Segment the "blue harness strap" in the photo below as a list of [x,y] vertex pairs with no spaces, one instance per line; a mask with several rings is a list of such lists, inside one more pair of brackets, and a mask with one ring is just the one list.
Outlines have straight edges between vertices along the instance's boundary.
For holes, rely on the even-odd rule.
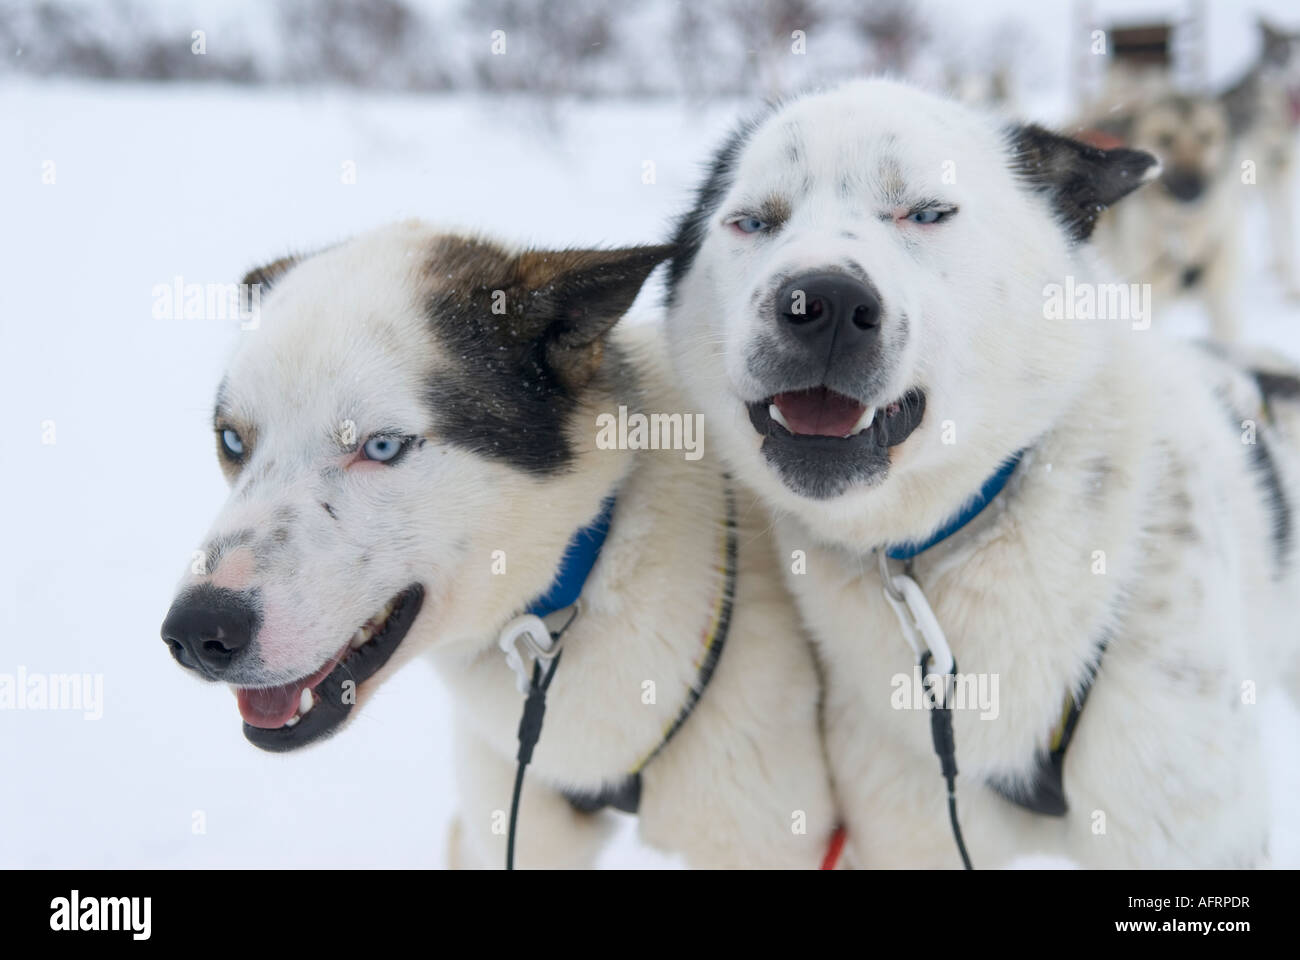
[[[1031,812],[1054,817],[1064,816],[1068,810],[1063,783],[1063,770],[1066,751],[1071,741],[1107,645],[1104,639],[1098,646],[1097,660],[1090,666],[1088,674],[1078,695],[1067,691],[1061,717],[1051,733],[1048,751],[1036,756],[1034,769],[1028,783],[1021,784],[994,775],[986,781],[991,788],[1013,803]],[[886,555],[892,559],[908,561],[956,533],[977,516],[1004,488],[1021,461],[1025,451],[1021,450],[1005,461],[963,508],[928,539],[918,543],[905,543],[886,548]]]
[[589,525],[577,531],[570,540],[551,586],[527,607],[527,613],[542,617],[571,606],[578,600],[584,585],[596,562],[608,534],[616,501],[615,494],[606,498],[596,519]]
[[948,521],[926,540],[921,542],[907,542],[886,547],[885,553],[889,558],[899,560],[910,560],[954,534],[970,522],[1002,491],[1022,459],[1024,451],[1020,450],[1004,462],[995,473],[988,478],[977,493]]

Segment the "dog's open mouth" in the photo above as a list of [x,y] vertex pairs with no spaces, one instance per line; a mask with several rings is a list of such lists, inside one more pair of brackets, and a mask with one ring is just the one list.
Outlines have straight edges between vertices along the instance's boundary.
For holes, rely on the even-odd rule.
[[897,400],[882,407],[871,406],[822,386],[815,388],[777,394],[763,401],[749,404],[749,416],[756,430],[765,437],[788,437],[796,441],[815,440],[834,440],[888,447],[902,443],[919,425],[924,413],[925,393],[917,388]]
[[415,584],[398,594],[364,625],[317,672],[287,684],[268,688],[235,688],[245,736],[253,744],[268,751],[283,752],[298,748],[330,734],[342,724],[355,702],[356,687],[379,671],[390,658],[408,632],[421,608],[424,592],[423,585]]
[[876,483],[889,470],[889,449],[903,443],[921,424],[925,410],[925,392],[917,387],[884,406],[872,406],[823,386],[781,393],[746,406],[752,425],[763,439],[762,454],[792,492],[815,499],[835,498],[854,485]]

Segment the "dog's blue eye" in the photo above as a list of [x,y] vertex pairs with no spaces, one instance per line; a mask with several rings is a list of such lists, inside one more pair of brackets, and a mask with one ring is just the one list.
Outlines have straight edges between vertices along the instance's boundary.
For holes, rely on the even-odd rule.
[[753,217],[746,217],[734,221],[734,226],[743,233],[750,234],[756,233],[764,230],[768,227],[765,222]]
[[920,224],[932,224],[938,222],[946,215],[946,212],[936,208],[928,208],[914,211],[907,217],[910,221]]
[[379,435],[370,438],[364,445],[363,452],[368,459],[380,462],[392,461],[402,450],[406,443],[405,439],[397,436]]
[[228,428],[223,430],[221,436],[222,442],[225,448],[230,455],[237,458],[243,455],[244,451],[244,444],[238,433],[232,429]]

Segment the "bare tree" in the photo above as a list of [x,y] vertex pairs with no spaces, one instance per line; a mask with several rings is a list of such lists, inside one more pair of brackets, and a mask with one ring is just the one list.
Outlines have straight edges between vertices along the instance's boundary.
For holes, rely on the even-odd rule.
[[[461,15],[466,28],[483,35],[482,48],[475,58],[475,70],[479,85],[492,90],[528,90],[552,95],[563,92],[594,93],[601,85],[597,68],[611,57],[613,33],[609,4],[600,0],[572,0],[547,6],[528,0],[480,0],[465,5]],[[497,48],[488,41],[495,31],[503,32]]]
[[853,4],[847,15],[851,26],[866,45],[864,68],[869,72],[887,72],[905,76],[910,72],[915,55],[930,40],[930,31],[912,0],[873,0],[867,3]]

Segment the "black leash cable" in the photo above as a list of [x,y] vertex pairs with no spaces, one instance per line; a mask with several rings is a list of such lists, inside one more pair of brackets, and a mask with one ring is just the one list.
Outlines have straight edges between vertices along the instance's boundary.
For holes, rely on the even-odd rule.
[[563,651],[559,650],[550,661],[549,668],[543,678],[540,661],[534,661],[532,676],[518,731],[519,747],[517,758],[518,764],[511,802],[507,843],[506,870],[514,870],[514,853],[518,812],[526,766],[531,762],[533,751],[539,739],[545,711],[545,696],[554,675]]
[[[954,839],[965,870],[973,869],[962,835],[957,814],[955,784],[957,773],[955,738],[953,730],[951,701],[947,687],[947,676],[956,676],[957,666],[954,658],[950,673],[944,676],[943,706],[931,702],[931,723],[934,748],[940,760],[942,773],[947,785],[949,816]],[[920,665],[923,675],[928,660],[933,658],[928,650],[921,656]]]

